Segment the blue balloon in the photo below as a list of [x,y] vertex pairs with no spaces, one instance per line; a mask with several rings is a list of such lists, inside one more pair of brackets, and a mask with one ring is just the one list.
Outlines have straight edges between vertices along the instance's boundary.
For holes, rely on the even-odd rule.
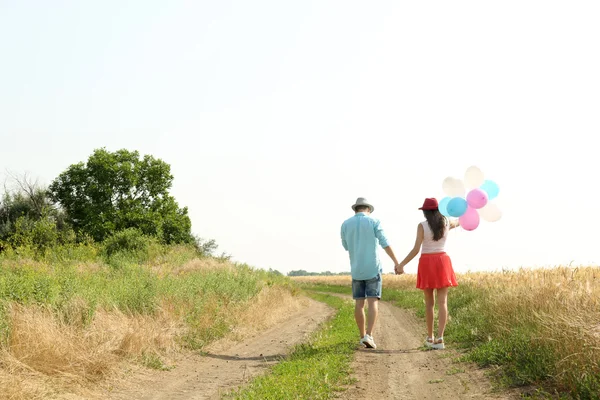
[[451,199],[451,197],[448,197],[448,196],[441,199],[438,205],[438,208],[441,214],[447,217],[451,216],[449,215],[447,210],[447,206]]
[[447,206],[447,210],[448,214],[452,217],[459,217],[463,215],[466,211],[468,206],[467,202],[464,198],[460,197],[454,197],[448,202]]
[[490,200],[498,196],[499,192],[499,188],[497,184],[493,181],[489,180],[485,180],[483,184],[479,188],[486,192],[488,196],[488,200]]

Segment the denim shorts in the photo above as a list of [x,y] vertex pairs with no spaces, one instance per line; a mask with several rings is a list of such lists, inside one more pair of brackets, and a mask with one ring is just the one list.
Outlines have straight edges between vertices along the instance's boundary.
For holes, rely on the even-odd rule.
[[362,299],[371,297],[375,297],[381,300],[382,286],[382,278],[380,273],[375,277],[368,280],[352,280],[352,289],[353,299]]

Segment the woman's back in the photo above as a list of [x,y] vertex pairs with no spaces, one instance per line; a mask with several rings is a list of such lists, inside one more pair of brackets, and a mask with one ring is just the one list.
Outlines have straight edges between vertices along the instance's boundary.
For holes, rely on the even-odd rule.
[[445,245],[449,230],[449,226],[447,222],[445,223],[444,236],[437,241],[433,241],[433,233],[426,219],[425,221],[421,222],[424,230],[424,236],[421,249],[421,253],[423,254],[438,253],[445,252]]

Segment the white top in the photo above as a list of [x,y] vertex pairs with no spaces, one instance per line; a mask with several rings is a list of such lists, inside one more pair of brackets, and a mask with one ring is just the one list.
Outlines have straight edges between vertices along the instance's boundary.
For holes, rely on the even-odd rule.
[[424,238],[422,243],[421,252],[422,254],[433,253],[445,252],[445,245],[449,230],[449,225],[446,219],[446,228],[443,237],[437,241],[433,241],[433,233],[430,228],[428,223],[426,220],[420,223],[422,224],[424,231]]

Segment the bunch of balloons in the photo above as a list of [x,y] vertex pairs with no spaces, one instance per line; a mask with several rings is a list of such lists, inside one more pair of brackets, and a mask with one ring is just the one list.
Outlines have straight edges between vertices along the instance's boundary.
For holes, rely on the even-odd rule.
[[495,222],[499,220],[502,215],[501,211],[493,201],[499,194],[499,187],[494,181],[486,180],[481,170],[475,166],[471,166],[466,171],[464,177],[464,181],[450,176],[445,179],[442,184],[442,188],[446,196],[441,199],[439,203],[439,210],[444,216],[459,218],[459,223],[465,230],[472,231],[478,227],[481,219],[491,222]]

